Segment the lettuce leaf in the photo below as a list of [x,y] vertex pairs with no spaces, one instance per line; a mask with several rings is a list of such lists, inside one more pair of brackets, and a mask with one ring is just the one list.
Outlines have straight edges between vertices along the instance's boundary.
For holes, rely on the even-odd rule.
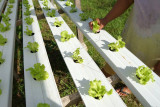
[[0,64],[4,63],[5,59],[2,59],[2,56],[3,54],[0,50]]
[[50,105],[46,103],[40,103],[36,106],[39,107],[50,107]]
[[150,68],[143,66],[139,66],[136,71],[136,75],[139,79],[140,84],[144,84],[143,85],[147,84],[147,82],[151,79],[153,83],[155,81],[153,76],[152,71]]
[[97,21],[93,21],[93,27],[92,31],[95,33],[97,33],[99,31],[100,27]]
[[80,54],[80,48],[77,48],[73,53],[72,57],[75,62],[76,60],[76,63],[83,63],[83,60],[81,56],[77,56]]
[[32,42],[28,42],[28,44],[26,48],[29,48],[32,53],[34,53],[38,51],[39,44],[36,42],[30,43]]
[[35,65],[34,63],[34,68],[30,67],[31,68],[26,69],[26,71],[32,71],[30,73],[34,79],[36,79],[38,81],[42,80],[46,80],[49,76],[48,72],[44,70],[46,69],[45,68],[44,64],[41,65],[40,63],[36,63]]
[[63,21],[59,21],[56,17],[55,19],[56,21],[54,23],[55,26],[59,26],[60,27],[63,23]]
[[7,38],[4,38],[0,33],[0,46],[4,46],[5,44],[6,42],[7,44]]
[[121,48],[125,47],[125,42],[123,42],[121,37],[119,35],[117,42],[116,43],[112,43],[108,44],[108,46],[112,52],[113,51],[118,52],[120,48]]
[[62,31],[61,34],[61,42],[64,42],[70,40],[70,38],[72,38],[76,36],[73,34],[67,34],[69,33],[65,30],[66,31]]
[[98,82],[96,79],[92,81],[90,81],[90,87],[88,91],[89,95],[95,98],[100,100],[101,99],[102,99],[105,94],[111,95],[113,91],[112,89],[109,91],[108,92],[105,88],[105,86],[101,85],[101,81],[99,80]]

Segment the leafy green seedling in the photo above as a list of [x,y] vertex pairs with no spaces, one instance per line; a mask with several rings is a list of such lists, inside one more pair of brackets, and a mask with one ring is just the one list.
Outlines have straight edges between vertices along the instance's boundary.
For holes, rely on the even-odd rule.
[[30,31],[27,25],[26,27],[26,31],[24,31],[25,34],[29,36],[35,35],[34,34],[31,29]]
[[119,35],[117,42],[116,43],[112,43],[108,44],[109,49],[112,51],[118,52],[120,48],[126,47],[125,46],[125,42],[123,42],[121,37]]
[[29,4],[28,0],[23,0],[23,4],[25,5]]
[[105,86],[101,85],[101,81],[99,80],[98,82],[96,79],[92,81],[90,81],[90,87],[88,91],[89,95],[96,99],[100,99],[98,100],[102,99],[105,94],[110,95],[114,92],[113,91],[112,89],[109,91],[108,92],[105,88]]
[[29,4],[25,4],[26,10],[29,10],[32,6]]
[[72,38],[76,36],[73,34],[67,34],[69,33],[65,30],[66,31],[62,31],[61,34],[61,42],[63,42],[67,41],[71,38]]
[[28,9],[27,8],[25,13],[24,11],[24,15],[26,16],[29,16],[31,13],[32,12]]
[[10,23],[8,22],[10,19],[8,15],[9,14],[2,14],[2,21],[5,23]]
[[150,68],[143,66],[139,66],[136,71],[136,75],[139,80],[140,84],[144,84],[143,85],[147,84],[147,83],[151,78],[152,82],[156,81],[154,79],[153,73],[152,75],[152,70]]
[[51,17],[55,17],[56,10],[55,10],[50,11],[52,12],[48,11],[47,16]]
[[33,18],[27,17],[26,16],[25,20],[28,25],[30,25],[34,22]]
[[72,2],[71,4],[70,0],[67,0],[65,4],[67,6],[71,6]]
[[13,5],[8,5],[9,8],[13,8]]
[[7,44],[7,38],[4,38],[0,33],[0,46],[4,46],[5,44],[6,42]]
[[72,6],[71,4],[71,8],[70,13],[78,12],[77,11],[77,9],[74,3]]
[[30,67],[31,68],[26,69],[26,71],[31,71],[30,74],[32,75],[33,79],[38,80],[36,81],[45,80],[49,77],[49,75],[47,71],[45,71],[45,67],[43,63],[42,66],[40,63],[36,63],[35,65],[34,63],[34,68]]
[[15,4],[15,0],[9,0],[9,3],[13,4],[14,2]]
[[89,18],[87,14],[85,13],[80,13],[79,16],[81,17],[81,21],[85,21]]
[[38,50],[39,44],[36,42],[30,43],[32,42],[28,42],[28,44],[26,48],[30,48],[28,49],[32,52],[30,53],[36,53]]
[[42,8],[45,10],[50,10],[50,7],[46,6]]
[[[0,88],[0,96],[2,94],[2,90]],[[1,79],[0,82],[1,84]]]
[[43,3],[42,4],[47,7],[48,7],[48,0],[43,0]]
[[99,33],[98,32],[100,28],[100,27],[97,21],[93,21],[93,27],[92,31],[95,33]]
[[75,63],[83,63],[83,60],[81,56],[77,56],[80,54],[80,48],[77,48],[73,53],[72,57]]
[[0,64],[4,63],[5,59],[2,58],[3,53],[0,51]]
[[36,106],[39,107],[50,107],[50,105],[46,103],[40,103]]
[[11,8],[7,8],[7,13],[9,14],[13,13],[12,12]]
[[63,23],[63,21],[60,21],[56,18],[55,17],[56,22],[55,20],[54,24],[56,27],[60,27]]
[[6,26],[4,24],[0,23],[0,30],[1,32],[5,32],[9,30],[10,30],[10,23],[9,22],[5,22]]

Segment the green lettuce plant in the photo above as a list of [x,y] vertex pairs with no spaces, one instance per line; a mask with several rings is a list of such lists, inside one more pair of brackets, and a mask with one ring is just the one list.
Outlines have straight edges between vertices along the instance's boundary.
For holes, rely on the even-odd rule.
[[117,42],[116,43],[112,43],[108,44],[109,49],[112,51],[118,52],[120,48],[126,47],[125,46],[125,42],[123,42],[121,37],[119,35]]
[[7,12],[5,13],[11,14],[12,12],[11,8],[7,8]]
[[8,22],[10,19],[8,15],[9,15],[7,12],[6,14],[2,14],[2,20],[4,23],[8,23]]
[[28,44],[26,48],[30,48],[28,49],[32,52],[30,53],[36,53],[38,50],[39,44],[36,42],[30,43],[32,42],[28,42]]
[[29,16],[31,13],[32,12],[28,9],[26,9],[26,11],[24,13],[25,16]]
[[33,34],[32,30],[29,30],[28,26],[26,26],[26,31],[24,31],[25,34],[29,36],[32,36]]
[[7,44],[7,38],[4,38],[0,33],[0,46],[4,46],[5,44],[6,42]]
[[56,10],[51,10],[53,11],[48,11],[47,16],[51,17],[55,17]]
[[95,33],[97,33],[99,31],[100,27],[97,21],[93,21],[93,27],[92,31]]
[[59,21],[58,18],[55,18],[55,20],[54,24],[56,27],[60,27],[63,23],[63,21]]
[[42,80],[46,80],[49,76],[48,72],[44,70],[46,69],[45,68],[44,64],[41,65],[40,63],[36,63],[35,65],[34,63],[34,68],[30,67],[31,68],[26,69],[26,71],[30,71],[30,73],[33,78],[34,79],[38,81]]
[[90,87],[88,91],[89,95],[96,99],[100,99],[98,100],[102,99],[105,94],[110,95],[114,92],[113,91],[112,89],[109,91],[108,92],[105,88],[105,86],[101,85],[101,81],[99,80],[98,82],[96,79],[92,81],[90,81]]
[[50,105],[46,103],[40,103],[36,106],[39,107],[50,107]]
[[85,21],[89,18],[87,14],[85,13],[81,13],[78,15],[82,18],[79,20],[84,21]]
[[[0,88],[0,96],[2,94],[2,90]],[[1,84],[1,79],[0,82]]]
[[15,0],[9,0],[9,3],[13,4],[14,2],[15,4]]
[[30,25],[34,22],[33,18],[27,17],[26,16],[25,20],[28,25]]
[[74,62],[79,63],[83,63],[83,60],[81,56],[77,56],[80,54],[80,48],[77,48],[73,53],[72,57],[74,61]]
[[71,4],[70,0],[67,0],[65,4],[67,6],[71,6],[72,2]]
[[2,58],[3,54],[0,50],[0,64],[4,63],[5,59]]
[[154,79],[153,73],[152,75],[152,70],[150,68],[143,66],[139,66],[136,71],[136,75],[139,80],[140,84],[144,85],[147,84],[147,81],[148,83],[151,78],[152,82],[156,81]]
[[48,7],[48,0],[43,0],[43,4],[42,2],[43,5]]
[[5,25],[1,23],[0,24],[0,32],[5,32],[9,30],[10,30],[10,23],[9,22],[5,22]]
[[67,34],[69,33],[65,30],[66,31],[62,31],[61,34],[61,42],[63,42],[67,41],[71,38],[72,38],[76,36],[73,34]]
[[77,9],[74,3],[72,6],[71,4],[71,8],[70,13],[78,12],[77,11]]
[[13,5],[8,5],[8,8],[13,8]]

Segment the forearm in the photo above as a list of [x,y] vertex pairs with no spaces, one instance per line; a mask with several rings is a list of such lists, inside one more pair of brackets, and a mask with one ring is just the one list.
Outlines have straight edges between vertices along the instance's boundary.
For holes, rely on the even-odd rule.
[[101,20],[102,23],[100,23],[104,25],[102,26],[104,26],[109,22],[116,18],[122,14],[133,4],[134,0],[117,0],[116,4],[114,6],[110,12],[102,19]]

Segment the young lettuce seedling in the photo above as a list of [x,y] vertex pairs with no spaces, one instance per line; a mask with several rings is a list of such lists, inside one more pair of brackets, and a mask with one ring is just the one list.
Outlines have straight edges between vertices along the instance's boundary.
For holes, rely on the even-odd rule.
[[26,27],[26,31],[24,31],[25,34],[29,36],[35,35],[34,34],[31,29],[30,31],[27,25]]
[[0,33],[0,46],[4,46],[5,44],[6,42],[7,44],[7,38],[4,38]]
[[121,37],[119,35],[117,42],[116,43],[112,43],[108,44],[109,49],[112,51],[118,52],[120,48],[126,47],[125,46],[125,42],[123,42]]
[[45,68],[44,64],[41,65],[40,63],[36,63],[35,65],[34,63],[34,68],[30,67],[31,68],[26,69],[26,71],[30,71],[30,73],[33,78],[34,79],[38,81],[42,80],[46,80],[49,76],[48,72],[44,70],[46,69]]
[[8,5],[8,8],[13,8],[13,5]]
[[28,25],[30,25],[34,22],[33,18],[27,17],[26,16],[25,20]]
[[72,2],[71,4],[70,0],[67,0],[65,4],[67,6],[71,6]]
[[15,4],[15,0],[9,0],[9,3],[13,4],[14,2]]
[[50,107],[50,105],[46,103],[40,103],[36,106],[39,107]]
[[96,99],[100,99],[98,100],[102,99],[105,94],[110,95],[114,92],[113,91],[112,89],[109,91],[108,92],[105,88],[105,86],[101,85],[101,81],[99,80],[98,82],[96,79],[92,81],[90,81],[90,87],[88,91],[89,95]]
[[72,38],[76,36],[73,34],[67,34],[69,33],[65,30],[66,31],[62,31],[61,34],[61,42],[63,42],[67,41],[71,38]]
[[80,13],[79,16],[81,17],[81,21],[85,21],[89,18],[86,13]]
[[56,27],[60,27],[63,23],[63,21],[59,21],[58,18],[55,18],[56,22],[55,20],[54,24]]
[[140,84],[144,85],[148,83],[147,82],[151,79],[153,83],[155,81],[154,78],[153,73],[152,75],[152,70],[150,68],[143,66],[139,66],[136,71],[136,76],[139,80]]
[[51,17],[55,17],[56,10],[55,10],[50,11],[52,12],[48,11],[47,16]]
[[72,6],[71,4],[71,8],[70,13],[78,12],[77,11],[77,9],[74,3]]
[[0,64],[4,63],[5,59],[2,59],[2,56],[3,54],[0,50]]
[[48,0],[43,0],[43,3],[42,4],[47,7],[48,7]]
[[75,63],[83,63],[83,60],[81,56],[77,56],[80,54],[80,48],[77,48],[73,53],[72,57]]
[[[0,96],[2,94],[2,90],[0,88]],[[0,82],[1,84],[1,79]]]
[[31,13],[32,12],[28,9],[27,8],[25,13],[24,11],[24,15],[26,16],[29,16]]
[[9,30],[10,30],[10,23],[9,22],[5,22],[6,26],[4,24],[0,23],[0,30],[1,32],[5,32]]
[[30,43],[32,42],[28,42],[28,44],[26,48],[30,48],[29,49],[31,53],[36,53],[38,50],[39,44],[36,42]]
[[100,27],[97,21],[93,21],[93,27],[92,31],[95,33],[100,33],[98,32],[100,28]]

